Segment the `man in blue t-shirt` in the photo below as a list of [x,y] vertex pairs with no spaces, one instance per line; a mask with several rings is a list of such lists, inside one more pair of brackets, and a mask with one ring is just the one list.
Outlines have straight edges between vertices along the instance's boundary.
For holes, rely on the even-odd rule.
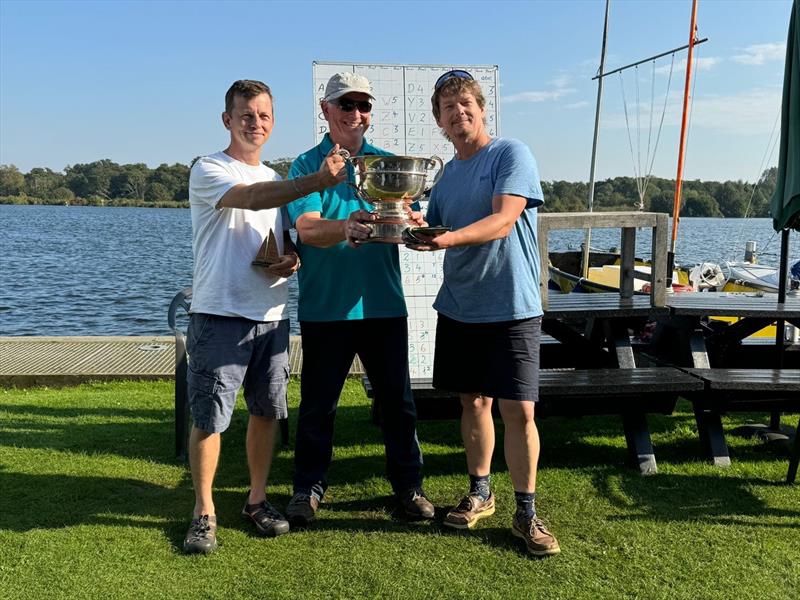
[[463,410],[461,426],[471,487],[461,502],[447,513],[444,525],[464,530],[495,512],[495,498],[490,487],[490,466],[494,447],[493,398],[497,398],[505,429],[505,456],[518,504],[511,532],[524,540],[529,552],[540,557],[559,553],[558,542],[535,514],[536,475],[539,453],[539,438],[533,411],[538,397],[539,349],[542,310],[539,292],[539,256],[536,235],[536,215],[543,198],[535,161],[528,147],[516,139],[491,138],[485,128],[485,100],[480,86],[466,70],[451,70],[436,81],[432,102],[433,115],[446,136],[454,145],[457,156],[447,164],[432,191],[426,219],[431,226],[444,225],[452,230],[410,247],[420,250],[446,249],[442,284],[433,307],[438,311],[433,387],[459,393]]
[[[334,418],[341,390],[355,356],[360,357],[382,412],[388,478],[407,517],[433,519],[434,509],[422,490],[422,457],[416,434],[416,412],[409,378],[407,315],[400,274],[398,248],[392,244],[375,243],[361,244],[370,236],[371,205],[356,196],[352,188],[345,183],[301,198],[287,206],[289,217],[298,234],[297,248],[304,267],[299,273],[298,319],[300,323],[303,349],[299,418],[296,439],[294,493],[285,513],[292,524],[306,525],[313,520],[328,484],[326,475],[332,459]],[[390,154],[365,142],[364,135],[370,124],[373,96],[368,79],[349,71],[330,77],[320,107],[330,129],[320,144],[295,159],[288,175],[292,179],[317,171],[322,160],[333,149],[346,149],[351,155]]]

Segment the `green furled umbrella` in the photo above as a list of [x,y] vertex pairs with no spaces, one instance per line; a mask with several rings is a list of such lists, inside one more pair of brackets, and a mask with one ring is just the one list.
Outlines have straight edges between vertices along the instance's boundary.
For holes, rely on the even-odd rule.
[[[774,230],[781,231],[781,256],[780,260],[778,302],[785,303],[788,265],[789,232],[791,228],[800,231],[800,2],[794,0],[789,25],[782,103],[780,151],[777,184],[771,203]],[[787,483],[794,483],[800,461],[800,426],[797,427],[787,477]],[[784,321],[778,320],[776,329],[777,367],[783,368],[785,350],[784,339]],[[779,429],[779,413],[772,413],[770,429]]]
[[771,211],[774,229],[780,231],[789,228],[800,231],[800,2],[794,0],[789,24],[782,103],[780,150],[776,188],[771,201]]

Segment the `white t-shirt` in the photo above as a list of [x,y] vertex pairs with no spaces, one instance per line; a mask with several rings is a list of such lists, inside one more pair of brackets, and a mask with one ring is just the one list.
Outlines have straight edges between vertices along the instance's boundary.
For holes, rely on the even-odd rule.
[[288,289],[287,280],[270,274],[263,268],[251,264],[271,229],[276,235],[279,252],[283,253],[283,219],[279,209],[251,210],[232,208],[216,208],[218,201],[234,185],[279,180],[281,176],[265,165],[252,166],[234,159],[223,152],[197,159],[190,172],[189,195],[193,233],[194,274],[191,312],[240,317],[256,321],[275,321],[289,318],[287,309]]

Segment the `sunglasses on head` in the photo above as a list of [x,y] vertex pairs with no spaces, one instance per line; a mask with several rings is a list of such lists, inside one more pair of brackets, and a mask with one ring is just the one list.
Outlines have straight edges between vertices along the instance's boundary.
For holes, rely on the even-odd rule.
[[351,112],[357,108],[362,114],[370,113],[372,109],[372,104],[368,101],[359,101],[348,98],[342,98],[335,101],[335,103],[343,112]]
[[452,70],[445,73],[438,78],[434,86],[434,90],[439,90],[445,82],[453,78],[459,78],[467,80],[474,80],[473,76],[468,72],[464,70]]

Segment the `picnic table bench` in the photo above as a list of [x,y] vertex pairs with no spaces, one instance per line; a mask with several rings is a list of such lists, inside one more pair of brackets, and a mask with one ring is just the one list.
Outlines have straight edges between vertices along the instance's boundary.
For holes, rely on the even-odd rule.
[[[678,396],[703,389],[703,381],[678,369],[670,367],[648,367],[631,369],[606,368],[592,369],[541,369],[539,384],[539,402],[536,408],[536,417],[618,414],[622,419],[629,456],[642,474],[654,473],[657,469],[653,449],[645,419],[647,413],[670,414],[674,409]],[[460,418],[461,405],[457,394],[433,389],[430,379],[411,381],[419,420]],[[371,385],[365,375],[364,386],[367,394],[372,400],[372,415],[375,422],[380,423],[381,407],[375,400]],[[492,409],[497,411],[497,402]]]
[[789,412],[800,412],[800,369],[766,369],[688,368],[686,372],[702,381],[704,385],[702,391],[690,393],[687,397],[693,404],[700,438],[705,452],[716,466],[730,466],[730,458],[722,427],[720,415],[733,410],[743,411],[760,410],[767,406],[771,409]]

